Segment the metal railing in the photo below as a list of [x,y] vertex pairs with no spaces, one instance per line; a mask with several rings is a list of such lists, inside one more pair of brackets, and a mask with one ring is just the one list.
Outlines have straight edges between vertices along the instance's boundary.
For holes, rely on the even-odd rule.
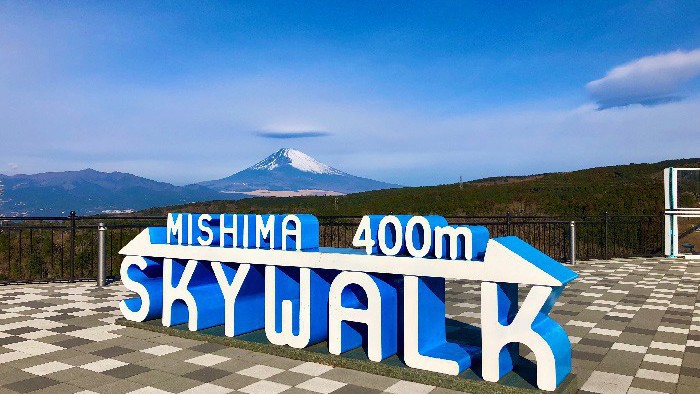
[[[564,262],[571,262],[576,260],[607,259],[615,257],[658,256],[662,254],[663,240],[663,215],[611,215],[606,212],[604,215],[587,217],[531,216],[517,216],[509,213],[499,216],[450,216],[446,218],[450,224],[464,224],[487,226],[491,237],[499,237],[512,235],[517,236],[555,259]],[[350,216],[336,216],[332,217],[319,217],[320,225],[320,241],[322,246],[339,247],[350,247],[354,233],[361,218]]]
[[[36,282],[50,282],[94,280],[98,277],[98,259],[100,252],[104,250],[105,280],[118,278],[121,256],[117,252],[147,226],[165,226],[166,222],[165,217],[81,217],[72,212],[66,217],[0,217],[0,284]],[[104,224],[104,249],[100,249],[100,223]]]
[[[68,217],[0,217],[0,285],[16,283],[93,280],[98,279],[100,283],[118,278],[122,257],[117,252],[147,226],[166,226],[166,217],[135,217],[113,216],[81,217],[72,212]],[[488,228],[491,237],[515,235],[557,260],[570,263],[580,260],[620,257],[661,255],[663,238],[663,215],[629,216],[606,215],[579,218],[532,216],[519,216],[508,214],[500,216],[461,216],[445,217],[450,224],[482,225]],[[326,247],[351,247],[354,234],[361,218],[353,216],[320,216],[320,245]]]

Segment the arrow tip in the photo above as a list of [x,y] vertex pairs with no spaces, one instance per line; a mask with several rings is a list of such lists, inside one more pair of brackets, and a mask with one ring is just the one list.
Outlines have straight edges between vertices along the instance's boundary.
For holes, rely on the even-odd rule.
[[[489,246],[486,253],[485,262],[493,264],[500,264],[503,259],[512,260],[517,260],[519,264],[526,263],[537,268],[556,281],[560,285],[564,285],[572,281],[578,277],[578,274],[539,250],[515,236],[509,236],[496,238],[489,240]],[[538,274],[537,270],[529,269],[527,274],[533,276]]]

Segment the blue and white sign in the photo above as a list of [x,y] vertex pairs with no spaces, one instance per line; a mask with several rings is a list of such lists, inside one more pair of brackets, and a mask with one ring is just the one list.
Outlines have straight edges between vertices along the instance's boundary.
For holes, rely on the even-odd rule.
[[[495,382],[511,371],[518,361],[518,343],[525,344],[534,352],[537,366],[537,387],[553,391],[571,371],[571,347],[567,334],[548,314],[565,285],[577,277],[576,273],[516,237],[489,238],[487,229],[479,226],[452,226],[441,216],[373,215],[363,217],[353,240],[354,249],[319,248],[319,222],[313,215],[191,214],[168,214],[167,227],[147,228],[119,252],[125,256],[121,269],[123,284],[139,296],[119,303],[122,313],[128,320],[141,321],[160,318],[164,326],[186,324],[194,331],[224,324],[227,337],[263,329],[270,343],[301,348],[326,340],[331,354],[340,354],[363,345],[369,359],[378,362],[397,353],[409,367],[456,375],[469,368],[480,367],[483,379]],[[481,347],[447,342],[445,323],[445,279],[481,281]],[[518,309],[518,285],[528,285],[529,292]]]

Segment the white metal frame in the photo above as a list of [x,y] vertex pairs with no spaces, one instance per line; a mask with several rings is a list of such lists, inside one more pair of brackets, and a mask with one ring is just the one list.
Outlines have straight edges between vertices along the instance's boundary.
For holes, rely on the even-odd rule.
[[665,169],[663,175],[664,183],[665,205],[665,255],[668,257],[682,257],[690,259],[700,259],[700,255],[694,255],[684,254],[679,252],[678,226],[678,217],[700,217],[700,208],[688,208],[678,207],[678,194],[677,175],[678,171],[700,171],[700,168],[678,168],[670,167]]

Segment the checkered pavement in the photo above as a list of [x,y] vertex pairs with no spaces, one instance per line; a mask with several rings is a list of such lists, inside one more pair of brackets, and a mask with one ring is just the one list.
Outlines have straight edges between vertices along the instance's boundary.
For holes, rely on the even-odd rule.
[[[675,259],[653,259],[633,258],[627,259],[585,261],[572,268],[581,276],[566,288],[550,315],[566,329],[573,346],[573,373],[577,374],[582,393],[700,393],[700,262]],[[479,314],[479,284],[461,282],[448,285],[448,316],[478,326]],[[527,359],[533,359],[531,354],[525,347],[520,351]],[[527,293],[521,289],[520,297]]]
[[[117,325],[117,301],[132,295],[116,283],[102,290],[90,283],[28,285],[0,287],[0,392],[96,393],[224,393],[236,391],[246,393],[310,392],[321,393],[365,392],[416,393],[445,393],[449,390],[346,369],[299,361]],[[573,367],[584,392],[607,393],[700,393],[700,262],[658,259],[619,259],[608,261],[591,261],[574,266],[581,278],[568,286],[551,314],[568,332],[573,344]],[[475,325],[479,318],[479,283],[449,282],[448,287],[448,317]],[[524,347],[521,353],[531,360],[532,354]]]

